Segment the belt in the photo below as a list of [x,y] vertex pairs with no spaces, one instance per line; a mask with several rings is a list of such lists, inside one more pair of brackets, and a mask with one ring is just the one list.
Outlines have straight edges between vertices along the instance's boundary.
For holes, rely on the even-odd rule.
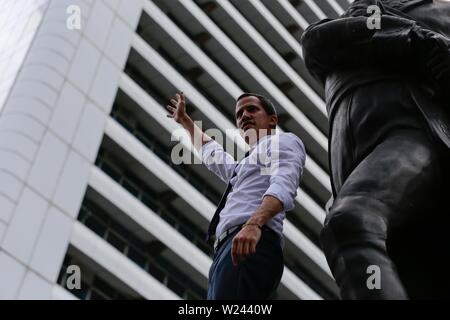
[[[241,225],[234,226],[230,228],[225,231],[218,237],[216,239],[214,243],[214,253],[218,250],[221,244],[226,240],[228,236],[243,226],[243,224],[239,224]],[[279,241],[280,239],[278,234],[269,227],[263,224],[262,231],[267,231],[269,232],[264,232],[265,236],[270,236],[270,237]]]
[[214,243],[214,252],[216,252],[219,247],[223,242],[229,235],[242,227],[242,225],[238,225],[233,227],[232,227],[223,232],[222,234],[217,237]]

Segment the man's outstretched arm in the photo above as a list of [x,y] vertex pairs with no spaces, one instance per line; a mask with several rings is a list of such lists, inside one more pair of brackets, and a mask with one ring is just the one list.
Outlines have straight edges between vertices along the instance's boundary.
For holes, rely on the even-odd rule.
[[170,103],[172,104],[165,106],[170,113],[166,117],[172,118],[178,123],[182,125],[190,135],[191,141],[195,148],[199,151],[203,145],[210,141],[212,139],[207,135],[198,127],[187,113],[185,107],[186,103],[184,94],[181,92],[176,94],[176,100],[171,98]]
[[170,99],[170,105],[165,106],[170,113],[166,116],[173,119],[178,123],[182,125],[184,129],[188,132],[191,138],[191,142],[200,154],[202,160],[209,170],[218,176],[222,180],[227,183],[234,173],[235,161],[233,157],[224,150],[222,146],[202,131],[200,127],[196,125],[190,116],[186,113],[186,100],[184,94],[181,92],[176,94],[176,99]]

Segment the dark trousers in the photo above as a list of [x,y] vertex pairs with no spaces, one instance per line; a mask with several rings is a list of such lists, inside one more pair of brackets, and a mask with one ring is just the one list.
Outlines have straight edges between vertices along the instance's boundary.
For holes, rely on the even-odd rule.
[[[339,287],[343,299],[391,299],[450,298],[450,281],[448,275],[450,248],[449,209],[447,204],[450,193],[448,178],[448,151],[438,144],[428,131],[425,123],[410,94],[410,88],[404,83],[387,81],[361,87],[347,95],[338,106],[331,129],[330,160],[333,185],[336,195],[335,201],[328,214],[321,235],[321,242],[328,262]],[[379,269],[380,287],[374,287],[375,281],[371,276],[376,274],[372,266]]]
[[214,254],[212,263],[209,274],[207,300],[226,300],[267,299],[275,298],[274,297],[282,275],[284,266],[282,249],[280,243],[278,235],[265,226],[262,231],[262,236],[256,248],[256,253],[252,255],[236,266],[232,265],[231,251],[232,240],[239,230],[229,235]]

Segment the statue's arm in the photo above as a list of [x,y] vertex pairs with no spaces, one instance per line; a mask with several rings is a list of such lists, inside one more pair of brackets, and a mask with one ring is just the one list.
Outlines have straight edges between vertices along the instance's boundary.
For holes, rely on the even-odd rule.
[[334,70],[379,62],[388,59],[404,58],[412,55],[411,41],[417,26],[414,21],[382,14],[380,24],[382,29],[369,29],[368,24],[368,18],[363,16],[355,17],[346,17],[333,20],[323,20],[308,27],[303,34],[301,40],[306,66],[314,76],[323,82],[326,74]]

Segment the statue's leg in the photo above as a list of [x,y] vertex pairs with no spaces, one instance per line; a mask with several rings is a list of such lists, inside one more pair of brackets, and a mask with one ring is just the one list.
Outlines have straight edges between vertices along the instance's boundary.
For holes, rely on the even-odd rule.
[[[398,129],[393,131],[366,156],[359,163],[342,185],[326,220],[321,236],[324,251],[333,274],[341,290],[341,296],[345,299],[406,299],[408,296],[387,249],[391,229],[417,218],[414,214],[424,209],[428,202],[433,200],[442,184],[442,167],[440,155],[424,132],[416,129]],[[375,277],[379,269],[380,275],[379,289]]]

